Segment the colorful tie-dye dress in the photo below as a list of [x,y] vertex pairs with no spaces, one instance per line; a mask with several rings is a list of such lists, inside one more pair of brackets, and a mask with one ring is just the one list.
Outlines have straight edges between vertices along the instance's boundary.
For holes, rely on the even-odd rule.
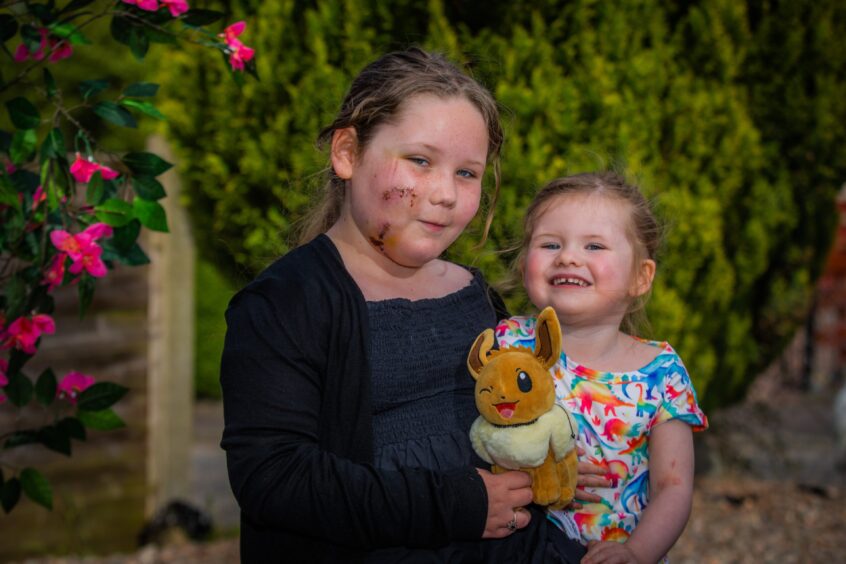
[[[690,425],[695,431],[707,428],[707,418],[698,405],[695,392],[688,374],[680,358],[667,342],[643,341],[662,349],[657,357],[641,369],[624,373],[599,372],[575,363],[563,354],[553,369],[557,401],[574,415],[579,425],[578,444],[585,450],[579,459],[604,467],[613,484],[611,488],[585,488],[603,497],[602,502],[585,504],[578,510],[551,511],[550,517],[575,539],[577,529],[581,541],[606,540],[625,541],[634,529],[648,501],[648,434],[655,425],[673,419],[678,419]],[[513,317],[499,323],[495,331],[499,345],[534,347],[535,317]]]

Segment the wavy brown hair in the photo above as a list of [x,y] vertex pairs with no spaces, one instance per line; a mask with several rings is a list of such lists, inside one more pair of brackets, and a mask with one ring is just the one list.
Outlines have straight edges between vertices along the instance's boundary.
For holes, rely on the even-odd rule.
[[[391,122],[415,96],[423,94],[435,95],[442,98],[463,97],[478,109],[486,124],[488,136],[487,162],[493,165],[494,187],[489,203],[481,242],[487,237],[500,187],[500,152],[503,141],[503,133],[497,105],[489,91],[443,56],[416,48],[386,54],[364,68],[353,81],[333,122],[322,129],[317,138],[318,147],[322,148],[330,144],[336,130],[353,126],[357,137],[359,154],[364,151],[380,125]],[[339,218],[344,200],[344,181],[328,166],[319,201],[304,217],[299,231],[298,244],[302,245],[328,230]]]

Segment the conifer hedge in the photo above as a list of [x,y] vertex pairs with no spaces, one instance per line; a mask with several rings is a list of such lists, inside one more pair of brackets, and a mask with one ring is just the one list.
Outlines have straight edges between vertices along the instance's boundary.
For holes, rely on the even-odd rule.
[[[503,191],[486,253],[473,250],[479,232],[463,237],[451,252],[453,259],[479,265],[494,280],[506,274],[511,254],[493,252],[511,247],[518,238],[522,211],[536,189],[554,176],[613,167],[635,180],[654,201],[669,228],[649,312],[655,337],[671,341],[684,358],[706,407],[738,401],[752,378],[781,351],[804,317],[835,227],[834,195],[846,176],[846,5],[836,0],[750,1],[716,0],[704,3],[660,3],[647,0],[489,3],[485,2],[402,1],[316,2],[274,0],[218,3],[217,7],[249,21],[245,42],[257,49],[259,80],[238,88],[222,76],[218,64],[175,53],[162,68],[164,91],[176,94],[165,105],[170,137],[176,146],[202,252],[243,283],[290,246],[292,227],[307,206],[326,157],[313,147],[317,131],[330,121],[354,73],[382,52],[415,44],[439,50],[468,65],[503,105],[507,135],[503,163]],[[508,298],[514,312],[526,310],[525,298],[516,290]]]

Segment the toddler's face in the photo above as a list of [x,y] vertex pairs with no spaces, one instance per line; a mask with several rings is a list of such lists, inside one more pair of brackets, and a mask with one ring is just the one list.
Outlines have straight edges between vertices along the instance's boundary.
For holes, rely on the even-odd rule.
[[488,140],[486,124],[477,108],[462,97],[442,98],[431,95],[419,95],[408,101],[395,119],[379,127],[364,151],[355,156],[348,170],[335,165],[336,172],[349,183],[343,218],[353,222],[362,245],[395,263],[407,267],[418,267],[440,256],[461,233],[477,212],[481,193],[481,182],[486,163]]
[[530,299],[536,307],[553,306],[563,324],[600,323],[619,324],[633,298],[649,289],[638,284],[634,260],[634,249],[626,231],[631,221],[629,204],[606,196],[581,194],[569,194],[555,197],[536,220],[523,267],[524,284]]

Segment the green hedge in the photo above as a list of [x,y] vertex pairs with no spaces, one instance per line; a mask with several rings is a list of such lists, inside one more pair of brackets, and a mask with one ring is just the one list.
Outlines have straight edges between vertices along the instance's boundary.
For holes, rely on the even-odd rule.
[[[507,133],[503,164],[503,193],[486,253],[473,252],[478,233],[469,233],[449,252],[454,259],[479,264],[493,280],[505,275],[510,255],[498,252],[517,241],[522,210],[538,186],[558,175],[614,167],[640,183],[668,223],[669,231],[649,312],[655,336],[671,341],[685,358],[706,407],[740,400],[750,380],[779,353],[801,322],[835,226],[833,197],[846,176],[846,47],[846,6],[836,0],[746,3],[723,0],[687,5],[628,0],[612,3],[591,1],[487,3],[431,1],[426,5],[405,1],[335,3],[276,1],[217,4],[249,22],[244,42],[257,49],[260,80],[238,87],[200,54],[173,54],[162,68],[170,137],[176,145],[202,252],[242,281],[289,248],[291,229],[307,205],[326,157],[313,148],[316,132],[331,119],[353,74],[383,51],[416,44],[440,50],[467,64],[503,104]],[[518,291],[508,297],[514,312],[526,309],[525,298]]]

